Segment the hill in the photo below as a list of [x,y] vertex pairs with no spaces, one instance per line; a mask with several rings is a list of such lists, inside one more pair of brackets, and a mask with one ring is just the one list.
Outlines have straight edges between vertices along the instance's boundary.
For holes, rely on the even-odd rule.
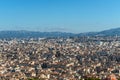
[[42,32],[28,31],[0,31],[0,38],[37,38],[42,37],[40,38],[47,37],[66,37],[73,36],[76,34],[62,32]]
[[82,33],[76,34],[72,33],[60,32],[42,32],[28,31],[0,31],[0,38],[37,38],[42,37],[40,38],[47,37],[45,38],[50,37],[67,37],[82,36],[116,36],[116,35],[120,36],[120,28],[114,28],[116,29],[111,29],[98,32],[92,32]]

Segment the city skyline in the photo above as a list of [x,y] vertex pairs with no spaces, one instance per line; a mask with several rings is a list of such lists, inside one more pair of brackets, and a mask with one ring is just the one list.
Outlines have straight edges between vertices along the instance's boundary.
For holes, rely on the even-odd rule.
[[1,0],[0,3],[0,31],[5,30],[24,30],[33,31],[50,32],[57,31],[66,32],[79,33],[83,32],[100,31],[109,29],[114,28],[120,27],[120,22],[119,24],[120,19],[119,15],[120,13],[119,9],[120,5],[119,6],[120,1],[118,0],[73,0],[75,1],[71,0],[18,0]]

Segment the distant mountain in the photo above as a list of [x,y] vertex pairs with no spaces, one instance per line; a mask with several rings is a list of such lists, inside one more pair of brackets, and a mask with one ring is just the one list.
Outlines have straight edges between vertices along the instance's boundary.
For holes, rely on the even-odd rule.
[[76,35],[72,33],[58,32],[42,32],[28,31],[0,31],[0,38],[37,38],[42,37],[40,38],[47,37],[66,37],[72,36]]
[[77,34],[62,32],[42,32],[28,31],[0,31],[0,38],[37,38],[42,37],[40,38],[47,37],[45,38],[50,37],[67,37],[82,36],[113,36],[117,35],[120,36],[120,28],[116,28],[116,29],[105,30],[100,32],[93,32],[81,33]]
[[78,34],[80,35],[83,36],[81,35],[90,36],[116,36],[116,35],[120,36],[120,28],[113,28],[115,29],[111,29],[98,32],[94,32],[82,33]]
[[116,29],[111,29],[102,31],[97,33],[97,35],[104,36],[113,36],[117,35],[120,36],[120,28],[114,28]]

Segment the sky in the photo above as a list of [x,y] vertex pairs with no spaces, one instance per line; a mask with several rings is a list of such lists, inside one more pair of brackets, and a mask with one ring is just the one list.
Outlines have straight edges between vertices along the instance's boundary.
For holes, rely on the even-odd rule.
[[0,0],[0,31],[5,30],[25,30],[32,31],[51,32],[56,31],[67,32],[78,33],[85,32],[100,31],[113,28],[117,28],[120,27],[120,0]]

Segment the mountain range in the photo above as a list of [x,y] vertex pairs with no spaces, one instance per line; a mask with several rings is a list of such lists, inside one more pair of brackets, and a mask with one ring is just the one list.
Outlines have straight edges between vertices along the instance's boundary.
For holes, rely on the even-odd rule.
[[116,29],[111,29],[98,32],[89,32],[76,34],[72,33],[60,32],[45,32],[31,31],[0,31],[0,38],[37,38],[42,37],[40,38],[47,37],[67,37],[82,36],[113,36],[117,35],[120,36],[120,28],[114,28]]

